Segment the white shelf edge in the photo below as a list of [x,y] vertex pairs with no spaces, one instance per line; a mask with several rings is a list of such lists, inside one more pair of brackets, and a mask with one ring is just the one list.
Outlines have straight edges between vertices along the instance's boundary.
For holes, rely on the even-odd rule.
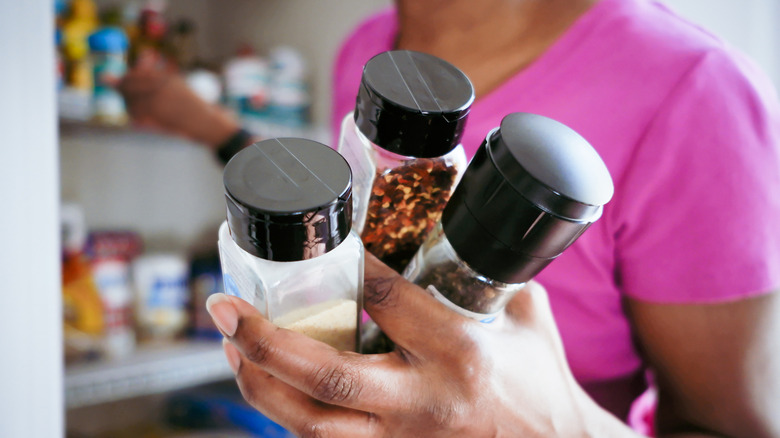
[[219,342],[212,341],[188,342],[142,347],[132,356],[123,360],[84,364],[67,367],[65,374],[65,405],[69,409],[120,400],[128,398],[165,392],[232,378],[233,374],[228,365]]

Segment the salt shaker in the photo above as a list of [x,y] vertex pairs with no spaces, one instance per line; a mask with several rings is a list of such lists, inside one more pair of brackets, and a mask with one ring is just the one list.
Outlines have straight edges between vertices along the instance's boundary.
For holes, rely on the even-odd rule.
[[461,181],[445,209],[442,218],[405,271],[405,277],[428,291],[452,309],[464,315],[486,323],[492,322],[513,296],[530,280],[570,246],[602,213],[603,207],[613,196],[613,184],[606,166],[598,154],[584,138],[563,124],[542,116],[525,113],[513,113],[505,117],[499,126],[489,134],[470,163]]
[[363,247],[358,235],[351,230],[352,194],[350,168],[342,156],[329,147],[315,141],[293,138],[281,138],[261,141],[242,150],[231,159],[224,169],[224,180],[228,219],[220,226],[218,243],[226,293],[240,297],[251,303],[276,325],[305,334],[341,350],[356,351],[359,345],[360,329],[359,311],[362,307],[363,267]]
[[354,227],[361,236],[367,250],[400,273],[438,219],[466,165],[466,158],[460,140],[474,96],[472,84],[462,72],[452,65],[436,57],[418,52],[400,50],[384,52],[370,59],[365,65],[354,111],[345,117],[341,127],[338,151],[344,155],[353,170]]

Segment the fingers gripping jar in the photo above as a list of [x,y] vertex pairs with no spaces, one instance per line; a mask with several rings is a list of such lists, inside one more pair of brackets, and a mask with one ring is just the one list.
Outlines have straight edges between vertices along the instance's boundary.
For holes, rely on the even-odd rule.
[[460,140],[474,96],[472,84],[462,72],[452,65],[434,56],[412,51],[388,51],[375,56],[365,64],[354,113],[347,114],[342,124],[338,149],[345,157],[353,170],[354,227],[360,235],[367,250],[400,273],[439,218],[467,162]]
[[219,248],[226,293],[240,297],[251,303],[276,325],[305,334],[343,351],[356,351],[359,345],[360,328],[359,311],[362,307],[363,263],[363,246],[357,234],[351,231],[351,174],[348,164],[335,150],[314,141],[291,138],[282,138],[262,141],[244,149],[233,157],[223,171],[228,220],[219,229]]
[[510,299],[531,279],[563,252],[602,214],[603,206],[611,199],[614,188],[609,172],[598,154],[585,139],[563,124],[542,116],[524,113],[515,113],[504,117],[499,128],[491,132],[470,163],[461,182],[446,207],[442,218],[405,271],[405,277],[422,287],[457,312],[486,323],[493,321]]

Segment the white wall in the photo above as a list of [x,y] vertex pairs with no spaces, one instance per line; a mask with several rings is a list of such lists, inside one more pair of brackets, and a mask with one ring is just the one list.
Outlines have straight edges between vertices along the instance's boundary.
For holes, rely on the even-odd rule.
[[221,166],[210,152],[204,148],[185,141],[163,136],[133,132],[127,129],[73,127],[65,124],[62,128],[60,160],[62,168],[61,185],[62,200],[81,205],[89,229],[120,229],[138,231],[144,239],[147,251],[186,252],[198,240],[216,240],[216,226],[225,218],[225,209]]
[[61,305],[59,258],[58,173],[54,93],[53,8],[48,1],[4,1],[0,2],[0,61],[0,176],[0,298],[0,413],[0,437],[51,438],[63,435]]
[[780,27],[776,26],[780,19],[780,1],[776,0],[663,0],[671,7],[685,17],[701,25],[740,49],[756,61],[764,70],[774,82],[776,87],[780,89]]

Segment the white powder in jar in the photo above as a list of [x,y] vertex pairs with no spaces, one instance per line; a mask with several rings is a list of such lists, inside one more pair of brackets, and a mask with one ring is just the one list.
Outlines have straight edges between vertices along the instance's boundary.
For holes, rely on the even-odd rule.
[[328,344],[341,351],[356,351],[357,313],[357,301],[346,299],[338,299],[295,310],[273,320],[273,323],[280,327],[306,335],[314,339]]

